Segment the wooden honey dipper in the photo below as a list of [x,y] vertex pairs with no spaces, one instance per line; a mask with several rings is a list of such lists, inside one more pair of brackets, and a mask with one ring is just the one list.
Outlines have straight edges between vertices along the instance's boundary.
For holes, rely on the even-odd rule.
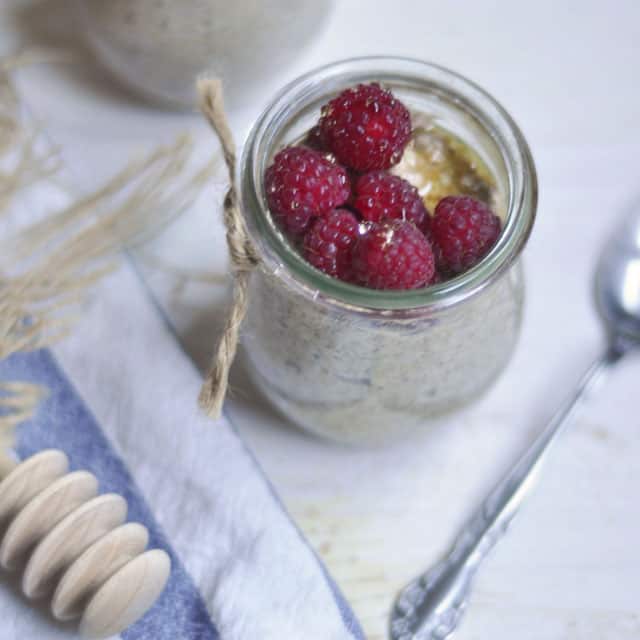
[[126,523],[127,503],[121,496],[114,494],[98,495],[98,482],[95,476],[85,471],[69,472],[69,460],[63,452],[56,450],[45,450],[16,465],[0,482],[0,567],[11,572],[23,566],[22,589],[28,599],[37,599],[53,593],[51,610],[55,618],[62,621],[80,618],[80,633],[87,638],[105,638],[118,634],[143,616],[157,600],[167,583],[171,565],[169,556],[162,550],[146,550],[149,537],[147,529],[139,523]]

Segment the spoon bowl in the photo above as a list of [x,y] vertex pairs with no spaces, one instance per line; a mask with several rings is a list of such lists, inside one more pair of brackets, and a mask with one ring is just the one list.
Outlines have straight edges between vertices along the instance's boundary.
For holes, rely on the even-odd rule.
[[613,341],[631,341],[631,347],[640,342],[640,200],[635,205],[607,244],[602,254],[595,279],[596,305]]

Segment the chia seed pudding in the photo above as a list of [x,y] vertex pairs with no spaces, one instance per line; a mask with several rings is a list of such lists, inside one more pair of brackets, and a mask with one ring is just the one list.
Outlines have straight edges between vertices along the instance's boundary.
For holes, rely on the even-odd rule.
[[[522,313],[524,289],[519,257],[534,221],[537,193],[535,170],[525,141],[508,114],[483,90],[452,72],[419,61],[391,58],[364,58],[337,63],[308,74],[286,87],[259,119],[248,140],[240,167],[241,197],[251,236],[263,262],[250,283],[250,301],[242,340],[254,380],[271,402],[295,424],[316,434],[348,444],[380,444],[429,425],[430,419],[468,404],[492,384],[507,363],[517,341]],[[466,195],[488,204],[501,221],[501,234],[485,256],[467,271],[411,290],[374,290],[332,278],[309,265],[270,215],[263,177],[266,169],[280,149],[306,138],[324,104],[348,87],[376,81],[397,96],[410,109],[413,126],[410,140],[391,172],[414,185],[430,213],[445,196]]]

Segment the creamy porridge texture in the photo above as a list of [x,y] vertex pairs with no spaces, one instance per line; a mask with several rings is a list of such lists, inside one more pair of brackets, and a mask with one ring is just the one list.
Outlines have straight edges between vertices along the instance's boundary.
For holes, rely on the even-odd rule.
[[[508,360],[518,335],[522,304],[522,281],[520,267],[515,267],[510,274],[492,285],[491,291],[434,319],[426,317],[405,320],[353,315],[312,306],[295,292],[285,290],[271,276],[261,273],[254,278],[251,304],[244,343],[258,383],[276,406],[308,430],[346,442],[375,444],[384,442],[424,424],[425,419],[450,411],[472,400],[493,382]],[[473,317],[482,318],[481,322],[468,322]]]
[[[521,270],[517,266],[482,295],[430,318],[421,314],[414,318],[409,309],[402,318],[378,311],[354,313],[350,310],[313,305],[305,297],[283,285],[277,278],[262,272],[254,276],[244,344],[258,383],[279,409],[310,431],[346,442],[379,444],[421,426],[427,418],[443,414],[472,400],[494,381],[511,354],[520,324],[523,291]],[[432,126],[416,130],[402,160],[393,171],[413,183],[429,204],[453,193],[471,195],[496,204],[495,185],[487,168],[471,150],[445,131]]]
[[[519,334],[525,291],[519,257],[533,222],[536,200],[535,174],[526,144],[510,119],[480,90],[447,71],[418,62],[376,58],[387,79],[410,70],[396,82],[403,102],[409,106],[411,125],[407,136],[404,116],[392,99],[362,116],[379,95],[366,74],[366,58],[316,72],[334,87],[323,95],[321,82],[302,81],[287,88],[256,125],[243,159],[243,199],[250,231],[263,262],[253,275],[242,341],[252,376],[267,398],[292,422],[315,434],[348,444],[381,445],[418,429],[427,429],[432,419],[470,403],[494,382],[510,358]],[[336,133],[322,124],[336,125],[346,108],[361,109]],[[380,227],[385,231],[374,238],[373,259],[362,261],[362,247]],[[448,236],[437,233],[461,211],[464,221],[453,225]],[[369,132],[372,140],[348,142],[354,130]],[[359,227],[351,247],[347,236],[353,232],[350,215]],[[290,151],[304,145],[317,156]],[[369,148],[384,150],[379,159],[370,157]],[[339,259],[343,254],[352,258],[353,268]],[[410,247],[393,252],[406,237]],[[340,78],[354,68],[351,83]],[[375,120],[387,108],[383,123]],[[325,252],[317,259],[310,249]],[[368,96],[358,103],[358,91]],[[362,126],[348,129],[356,119]],[[477,104],[492,112],[490,118]]]

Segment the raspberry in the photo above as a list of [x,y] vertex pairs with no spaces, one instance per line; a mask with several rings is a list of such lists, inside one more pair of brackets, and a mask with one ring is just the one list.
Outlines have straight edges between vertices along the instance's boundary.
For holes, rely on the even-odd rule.
[[411,135],[411,120],[409,112],[393,95],[376,84],[362,85],[345,90],[337,97],[324,106],[319,124],[323,141],[341,164],[361,172],[377,169],[387,169],[399,161]]
[[265,185],[268,204],[274,217],[286,231],[296,236],[301,235],[306,231],[315,216],[323,215],[346,202],[350,195],[350,184],[345,170],[329,161],[319,152],[301,147],[289,147],[281,151],[276,155],[272,164],[265,173]]
[[428,215],[422,200],[416,188],[402,178],[382,171],[374,171],[360,177],[357,181],[355,189],[356,196],[354,203],[355,208],[359,211],[365,220],[379,222],[385,219],[398,219],[407,220],[414,223],[418,228],[422,228]]
[[500,220],[485,203],[466,196],[449,196],[440,201],[435,210],[435,214],[430,226],[433,239],[437,246],[436,254],[438,262],[438,268],[445,273],[459,274],[473,267],[487,254],[498,238],[501,228]]
[[379,223],[372,223],[367,233],[361,237],[354,248],[353,261],[354,272],[358,282],[373,289],[414,289],[430,284],[435,274],[435,261],[430,245],[422,233],[410,222],[399,220],[391,220]]
[[331,276],[347,281],[353,281],[352,264],[352,250],[358,236],[358,220],[350,211],[343,209],[336,209],[324,217],[316,219],[304,237],[304,256],[311,265]]

